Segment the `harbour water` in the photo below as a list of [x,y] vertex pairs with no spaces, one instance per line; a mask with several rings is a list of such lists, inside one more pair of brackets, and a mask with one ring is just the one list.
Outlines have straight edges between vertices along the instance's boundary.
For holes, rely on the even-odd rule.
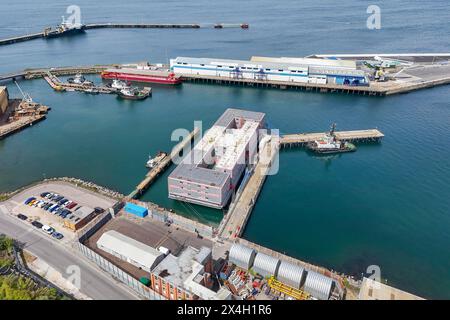
[[[208,128],[228,106],[266,112],[269,125],[285,133],[325,131],[333,121],[342,130],[378,127],[386,136],[380,145],[360,145],[356,153],[318,158],[300,149],[283,150],[280,155],[280,172],[267,179],[245,232],[244,238],[290,255],[340,271],[359,275],[371,265],[380,265],[382,275],[391,284],[428,298],[450,298],[450,159],[449,121],[450,117],[450,87],[444,86],[403,95],[382,98],[190,84],[174,88],[155,85],[152,98],[138,102],[120,100],[111,95],[87,95],[76,93],[54,93],[43,80],[21,81],[20,86],[37,101],[52,107],[47,120],[0,142],[0,191],[11,190],[44,177],[71,176],[83,178],[125,193],[130,192],[146,173],[145,161],[160,150],[168,151],[176,143],[170,141],[172,130],[178,128],[192,129],[194,120],[202,120],[204,129]],[[96,11],[89,0],[76,3],[81,7],[83,22],[167,22],[187,23],[248,22],[251,29],[147,30],[92,30],[83,35],[46,41],[38,40],[0,47],[0,74],[29,67],[133,62],[142,61],[166,62],[168,57],[185,56],[237,58],[247,58],[253,55],[284,56],[302,56],[315,53],[406,52],[446,52],[449,27],[441,22],[450,20],[448,1],[433,1],[433,7],[418,1],[399,1],[382,5],[382,29],[375,31],[365,28],[367,1],[345,0],[336,5],[334,1],[279,1],[276,9],[270,1],[213,3],[202,1],[191,3],[180,1],[137,2],[130,4],[112,0],[104,10]],[[46,25],[56,25],[70,3],[42,1],[37,15],[31,0],[19,3],[7,0],[0,14],[0,38],[42,30]],[[203,222],[218,224],[223,212],[171,201],[167,197],[167,170],[143,197]],[[20,94],[13,84],[7,84],[12,97]],[[91,80],[100,81],[96,75]]]

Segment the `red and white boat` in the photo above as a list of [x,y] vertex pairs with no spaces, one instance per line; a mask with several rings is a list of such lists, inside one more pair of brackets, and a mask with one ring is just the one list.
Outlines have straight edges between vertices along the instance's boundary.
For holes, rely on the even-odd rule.
[[127,81],[146,82],[151,83],[168,84],[175,85],[181,83],[181,79],[172,72],[169,69],[155,66],[138,66],[126,66],[118,68],[112,68],[104,70],[101,74],[102,79],[118,79]]

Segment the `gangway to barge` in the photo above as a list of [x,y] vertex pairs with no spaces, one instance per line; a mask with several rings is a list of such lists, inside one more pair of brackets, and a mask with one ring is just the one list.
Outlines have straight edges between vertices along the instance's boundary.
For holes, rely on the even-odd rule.
[[310,296],[309,294],[301,290],[294,288],[283,283],[279,281],[273,276],[269,278],[268,283],[269,287],[274,290],[277,291],[294,298],[297,300],[307,300],[311,297]]

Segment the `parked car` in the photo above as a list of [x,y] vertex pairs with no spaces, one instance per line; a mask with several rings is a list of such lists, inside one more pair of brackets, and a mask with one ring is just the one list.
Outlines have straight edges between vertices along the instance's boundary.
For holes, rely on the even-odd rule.
[[76,205],[77,207],[77,203],[76,202],[72,202],[71,204],[66,207],[69,209],[71,209],[75,207]]
[[26,204],[30,206],[31,206],[38,200],[35,199],[31,200],[31,201]]
[[35,227],[39,229],[41,229],[43,226],[43,224],[37,221],[33,221],[31,224]]
[[22,220],[26,220],[29,218],[27,216],[22,214],[18,214],[17,217]]
[[95,207],[94,210],[96,214],[100,214],[104,212],[105,210],[103,208],[99,207]]
[[47,204],[43,206],[43,209],[47,211],[48,211],[48,210],[53,204],[50,202],[47,203]]
[[39,208],[43,208],[47,203],[48,202],[43,201],[41,202],[36,206]]
[[70,200],[66,199],[63,199],[59,202],[60,205],[64,205]]
[[55,231],[54,228],[51,227],[47,225],[43,225],[42,228],[42,230],[46,233],[50,235]]
[[50,197],[51,200],[53,200],[60,195],[57,194],[55,193],[52,193]]
[[56,204],[54,204],[50,207],[49,212],[53,212],[52,213],[58,208],[60,207]]
[[64,205],[67,209],[67,205],[68,206],[74,201],[69,200],[68,201],[64,203]]
[[51,193],[48,193],[45,197],[46,199],[50,199],[54,194],[50,192]]
[[55,231],[52,233],[52,237],[53,237],[59,240],[63,238],[64,236],[60,233]]
[[50,193],[48,192],[44,192],[39,195],[43,198],[44,198]]
[[30,202],[36,199],[35,197],[31,197],[29,198],[26,200],[25,200],[24,204],[28,205]]

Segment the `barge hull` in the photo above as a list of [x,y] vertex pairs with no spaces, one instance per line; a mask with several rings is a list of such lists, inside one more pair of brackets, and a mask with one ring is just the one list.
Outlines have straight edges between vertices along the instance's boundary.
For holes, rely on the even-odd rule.
[[178,78],[171,78],[143,75],[130,74],[115,72],[117,73],[102,73],[101,77],[104,79],[117,79],[127,81],[146,82],[150,83],[167,84],[173,85],[180,84],[181,80]]

